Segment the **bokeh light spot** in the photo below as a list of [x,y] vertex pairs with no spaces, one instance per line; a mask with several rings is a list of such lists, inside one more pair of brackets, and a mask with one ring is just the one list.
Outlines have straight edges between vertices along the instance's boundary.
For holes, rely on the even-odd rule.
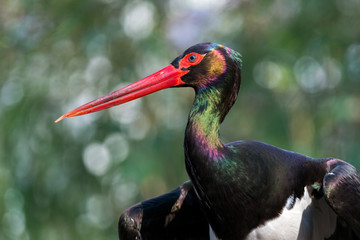
[[108,149],[111,155],[113,162],[119,163],[125,160],[127,157],[129,153],[129,144],[125,137],[122,134],[118,133],[114,133],[107,137],[104,143],[104,144]]
[[19,237],[25,230],[25,217],[23,212],[19,210],[8,210],[3,216],[3,230],[6,231],[6,234],[12,237]]
[[109,151],[106,147],[105,145],[97,143],[90,143],[85,149],[83,155],[83,161],[86,168],[90,173],[97,176],[101,176],[105,174],[109,168],[111,164],[111,160]]
[[104,56],[98,56],[91,58],[91,59],[85,71],[85,79],[90,82],[98,81],[102,79],[110,73],[112,69],[112,65],[108,58]]
[[149,131],[151,126],[150,120],[148,118],[145,114],[140,114],[140,116],[134,121],[130,124],[129,125],[127,129],[129,138],[131,139],[138,140],[144,139]]
[[96,226],[100,228],[104,229],[110,226],[112,223],[114,219],[114,215],[112,211],[111,210],[111,203],[107,197],[100,195],[95,195],[90,197],[87,201],[86,206],[87,212],[87,216],[92,223]]
[[297,80],[299,84],[302,88],[304,90],[307,92],[314,93],[324,89],[325,88],[327,83],[326,80],[326,75],[325,71],[321,65],[313,58],[308,56],[304,56],[299,59],[295,64],[294,68],[294,72]]
[[271,61],[265,60],[256,64],[253,71],[254,77],[257,83],[261,86],[267,88],[275,88],[280,82],[283,76],[282,77],[282,72],[280,67],[275,63]]
[[129,204],[133,201],[135,197],[139,192],[138,186],[134,183],[131,182],[115,181],[112,187],[112,193],[114,200],[114,201],[118,206],[118,208],[123,208]]
[[23,88],[22,85],[13,81],[7,81],[3,86],[1,90],[1,102],[6,106],[10,106],[17,103],[23,98],[24,94]]
[[120,20],[126,34],[130,37],[134,39],[139,39],[146,38],[152,31],[154,27],[155,23],[155,8],[153,4],[149,2],[141,1],[131,2],[127,4],[123,12],[123,15]]

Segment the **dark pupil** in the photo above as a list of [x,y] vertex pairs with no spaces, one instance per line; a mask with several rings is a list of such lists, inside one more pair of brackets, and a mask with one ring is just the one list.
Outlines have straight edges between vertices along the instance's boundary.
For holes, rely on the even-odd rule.
[[190,55],[188,59],[190,60],[188,61],[195,61],[197,57],[195,56],[197,55]]

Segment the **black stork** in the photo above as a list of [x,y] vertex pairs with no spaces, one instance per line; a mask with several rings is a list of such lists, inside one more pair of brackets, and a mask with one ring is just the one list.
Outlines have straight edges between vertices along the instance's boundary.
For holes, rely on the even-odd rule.
[[158,197],[141,202],[129,208],[121,215],[119,223],[119,238],[124,239],[286,239],[316,240],[321,239],[360,239],[360,172],[353,166],[341,160],[333,158],[325,158],[317,159],[255,141],[240,141],[224,144],[220,141],[219,134],[220,125],[237,98],[241,80],[241,55],[228,47],[213,43],[201,43],[191,47],[173,61],[170,65],[151,75],[128,86],[79,107],[65,114],[56,121],[97,111],[112,107],[169,87],[192,87],[196,93],[194,103],[189,115],[185,133],[184,147],[186,168],[190,180],[173,191]]

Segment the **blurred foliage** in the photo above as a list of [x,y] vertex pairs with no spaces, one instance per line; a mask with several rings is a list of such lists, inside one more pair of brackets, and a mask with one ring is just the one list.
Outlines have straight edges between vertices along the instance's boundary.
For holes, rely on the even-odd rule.
[[204,0],[138,1],[112,0],[30,0],[2,0],[0,12],[0,239],[52,239],[117,239],[117,220],[123,210],[136,202],[167,192],[187,180],[182,145],[187,113],[192,104],[193,94],[191,89],[169,89],[106,111],[63,121],[55,125],[53,121],[70,109],[143,77],[165,66],[186,48],[196,43],[206,41],[218,42],[237,50],[243,54],[243,80],[238,101],[223,124],[222,137],[225,142],[246,139],[257,140],[315,157],[333,156],[346,160],[359,168],[360,114],[360,29],[356,24],[360,22],[360,0],[317,1],[283,0],[260,1]]

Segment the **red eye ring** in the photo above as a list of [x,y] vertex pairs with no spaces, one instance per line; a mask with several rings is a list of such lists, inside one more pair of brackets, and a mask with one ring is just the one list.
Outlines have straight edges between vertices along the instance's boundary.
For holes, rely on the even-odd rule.
[[201,54],[193,52],[186,55],[180,60],[179,64],[181,68],[187,68],[191,66],[199,64],[202,60],[206,54]]

